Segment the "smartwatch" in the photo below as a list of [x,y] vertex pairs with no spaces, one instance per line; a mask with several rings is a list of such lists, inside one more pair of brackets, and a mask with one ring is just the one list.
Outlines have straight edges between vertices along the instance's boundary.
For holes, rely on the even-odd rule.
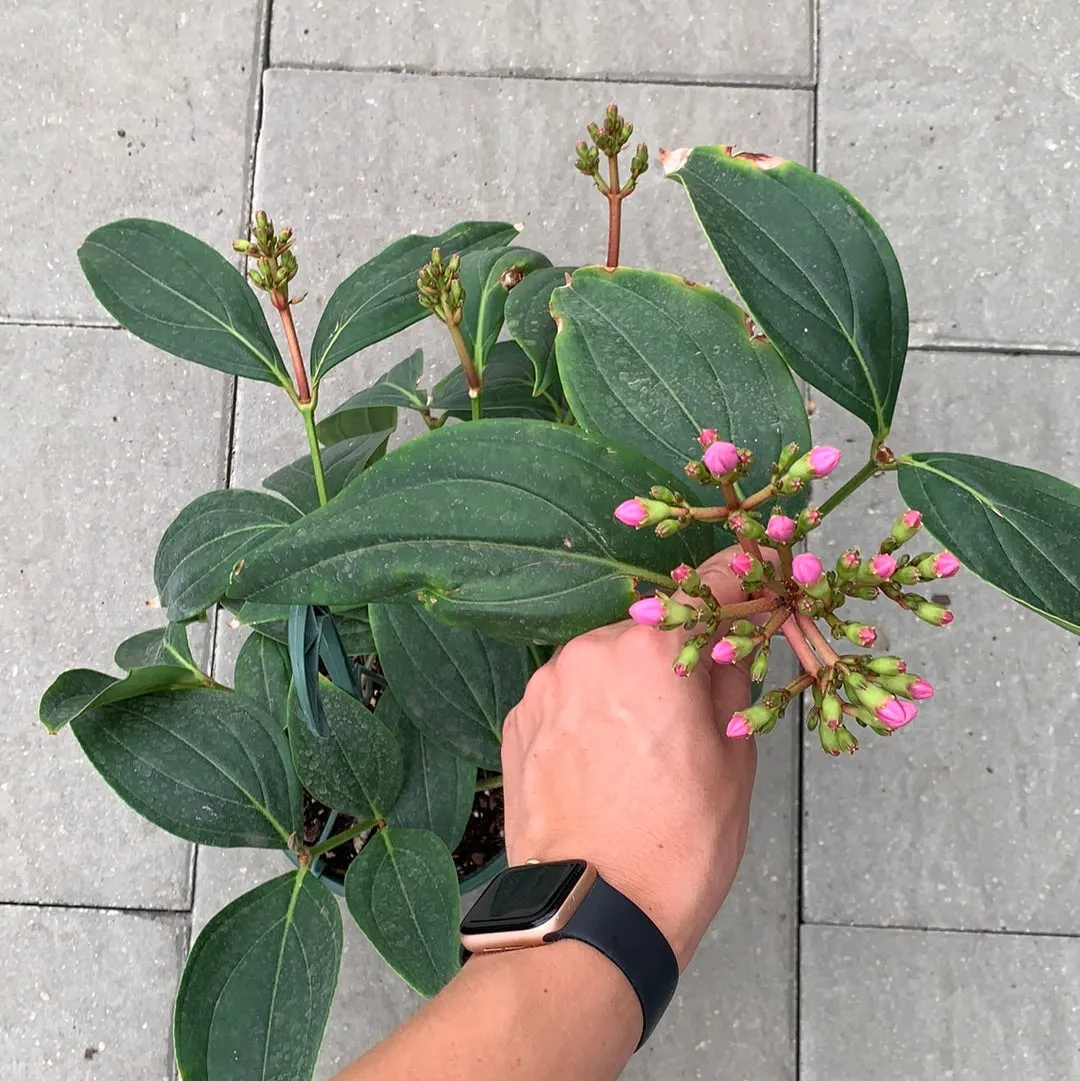
[[463,920],[460,929],[463,954],[507,951],[539,946],[564,939],[579,940],[597,949],[622,970],[638,998],[644,1019],[638,1049],[644,1043],[674,996],[679,974],[676,957],[664,935],[642,910],[598,875],[596,868],[583,859],[542,863],[535,861],[505,869],[490,882]]

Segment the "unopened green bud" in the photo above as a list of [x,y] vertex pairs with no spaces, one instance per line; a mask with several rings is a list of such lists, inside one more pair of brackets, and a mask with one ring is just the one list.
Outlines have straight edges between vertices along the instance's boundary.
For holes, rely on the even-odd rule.
[[732,622],[730,626],[730,634],[743,637],[756,635],[759,629],[752,621],[745,619],[739,619]]
[[696,669],[700,655],[698,647],[689,642],[678,653],[673,663],[673,668],[676,675],[683,677],[687,677]]
[[681,524],[678,519],[670,518],[658,523],[654,530],[655,534],[658,538],[664,539],[672,537],[680,530]]
[[941,605],[926,601],[921,601],[911,609],[917,618],[935,627],[948,626],[953,620],[953,613],[947,608]]
[[883,689],[896,696],[909,699],[913,697],[909,692],[911,687],[920,681],[917,675],[896,674],[894,675],[882,675],[877,678],[877,682]]
[[799,444],[795,442],[791,442],[783,448],[778,458],[776,465],[776,472],[779,474],[785,474],[793,463],[798,459],[800,450]]
[[866,666],[868,670],[878,675],[889,676],[903,674],[908,670],[906,664],[901,658],[893,656],[877,656],[870,660]]
[[837,757],[845,753],[852,754],[858,749],[858,739],[842,724],[835,728],[831,728],[826,724],[821,724],[818,729],[819,738],[823,751],[833,757]]
[[815,507],[806,507],[799,514],[797,521],[797,530],[800,536],[808,533],[819,526],[823,518],[819,509]]
[[630,173],[632,180],[636,180],[649,169],[649,164],[648,152],[646,144],[640,142],[630,163]]
[[650,489],[650,496],[654,499],[668,505],[676,505],[678,502],[676,495],[669,489],[663,486],[656,485]]
[[901,545],[912,539],[920,530],[922,523],[922,515],[917,511],[909,509],[899,516],[891,527],[890,537],[897,545]]
[[729,516],[727,520],[728,528],[740,535],[753,540],[763,540],[766,536],[766,532],[759,522],[748,513],[743,511],[737,511]]
[[750,667],[750,678],[752,682],[762,682],[766,678],[769,664],[769,649],[762,647],[755,656]]
[[823,695],[820,710],[824,724],[832,728],[838,727],[842,722],[843,716],[841,699],[835,694]]
[[685,474],[691,479],[696,481],[701,484],[708,485],[712,483],[712,477],[709,471],[700,460],[696,461],[688,461],[684,469]]
[[895,583],[901,586],[908,586],[918,584],[922,579],[919,570],[914,564],[909,563],[899,568],[893,575],[891,580]]
[[250,241],[246,239],[234,239],[232,243],[233,250],[239,253],[245,254],[250,251],[253,247]]
[[878,596],[878,589],[873,586],[859,586],[849,590],[851,596],[861,600],[872,601]]
[[806,726],[808,731],[814,731],[818,726],[821,720],[820,707],[814,706],[807,712],[806,719]]

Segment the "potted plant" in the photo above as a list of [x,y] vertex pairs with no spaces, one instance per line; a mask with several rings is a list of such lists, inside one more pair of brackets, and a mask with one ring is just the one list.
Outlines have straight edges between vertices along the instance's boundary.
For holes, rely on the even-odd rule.
[[[909,724],[933,688],[898,656],[872,653],[876,635],[859,602],[894,603],[937,627],[952,614],[917,589],[965,566],[1019,602],[1072,631],[1080,630],[1080,596],[1069,548],[1080,531],[1080,491],[1055,477],[972,455],[890,449],[886,443],[904,369],[909,319],[901,271],[881,228],[846,189],[787,160],[716,146],[660,153],[665,174],[681,186],[744,305],[677,276],[618,266],[623,204],[649,166],[644,144],[632,154],[625,183],[618,171],[632,128],[612,105],[577,149],[577,165],[608,204],[606,264],[568,268],[518,244],[515,226],[467,221],[438,236],[405,236],[363,264],[332,293],[306,353],[293,325],[294,236],[261,213],[236,250],[247,257],[247,278],[199,240],[159,222],[126,219],[94,230],[78,253],[87,279],[108,312],[135,335],[186,360],[279,385],[299,412],[309,452],[264,480],[265,491],[214,490],[188,504],[163,534],[153,572],[167,624],[121,643],[115,655],[122,677],[81,669],[63,673],[42,696],[41,721],[53,733],[68,725],[99,773],[131,807],[174,834],[202,845],[278,847],[295,865],[231,903],[209,922],[191,950],[177,996],[173,1042],[184,1081],[234,1077],[238,1062],[272,1063],[274,1076],[311,1076],[336,982],[343,930],[335,891],[384,959],[423,994],[434,994],[457,970],[460,889],[496,867],[500,849],[499,737],[502,721],[551,647],[595,626],[626,617],[672,632],[673,678],[689,676],[699,664],[747,661],[755,689],[767,685],[771,643],[778,633],[790,643],[803,671],[728,720],[732,739],[768,732],[807,691],[805,722],[831,756],[855,751],[859,727],[884,737]],[[338,363],[432,314],[444,324],[455,371],[429,386],[417,351],[320,420],[319,388]],[[893,474],[900,493],[894,524],[874,552],[845,551],[829,569],[812,553],[814,528],[872,475]],[[868,425],[867,445],[852,476],[818,507],[810,501],[812,482],[836,469],[839,451],[812,443],[798,375]],[[187,626],[218,604],[250,629],[229,690],[200,670],[188,648]],[[721,607],[693,570],[710,554],[736,543],[730,566],[744,580],[746,601]],[[401,410],[418,413],[427,431],[388,452]],[[277,315],[288,348],[283,359],[256,295],[264,292]],[[945,548],[914,550],[923,528]]]

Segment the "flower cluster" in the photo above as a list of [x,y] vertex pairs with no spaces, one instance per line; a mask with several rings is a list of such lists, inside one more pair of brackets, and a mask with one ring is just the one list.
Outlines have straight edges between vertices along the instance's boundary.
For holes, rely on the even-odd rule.
[[673,663],[677,676],[690,676],[706,649],[713,664],[747,663],[753,683],[766,680],[772,636],[781,633],[800,660],[803,672],[787,684],[764,693],[756,704],[733,714],[726,727],[729,738],[745,738],[770,731],[792,701],[809,689],[814,700],[806,724],[819,733],[822,749],[829,754],[853,753],[859,744],[846,721],[886,736],[914,720],[920,702],[934,695],[929,681],[907,671],[906,663],[898,657],[836,653],[829,639],[869,649],[879,638],[875,626],[837,614],[850,600],[888,599],[934,627],[952,623],[951,610],[912,591],[910,587],[955,575],[961,564],[951,552],[900,553],[922,528],[921,513],[909,508],[898,517],[876,551],[865,559],[857,549],[844,550],[829,570],[814,552],[793,550],[823,521],[824,511],[809,505],[792,518],[778,501],[835,470],[841,451],[819,445],[802,454],[796,444],[787,445],[772,468],[769,484],[744,497],[737,486],[753,464],[753,452],[721,439],[714,428],[700,432],[701,457],[686,464],[687,477],[723,490],[724,506],[694,506],[687,498],[664,487],[653,487],[647,497],[631,497],[615,509],[615,518],[631,528],[653,527],[661,538],[703,522],[723,523],[737,538],[741,549],[730,558],[730,569],[741,582],[748,600],[722,606],[694,569],[682,563],[670,573],[683,598],[658,591],[631,604],[630,618],[647,627],[690,632]]

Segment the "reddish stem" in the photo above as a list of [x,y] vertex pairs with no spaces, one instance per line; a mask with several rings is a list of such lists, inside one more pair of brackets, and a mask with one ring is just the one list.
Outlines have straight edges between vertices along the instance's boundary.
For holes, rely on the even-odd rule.
[[728,621],[738,619],[776,609],[782,603],[774,596],[766,596],[727,605],[721,605],[718,610],[717,615],[721,621]]
[[800,629],[827,666],[831,666],[839,661],[839,656],[820,632],[812,618],[799,612],[795,617]]
[[621,236],[621,210],[622,194],[620,190],[617,155],[608,156],[609,168],[609,181],[607,195],[609,205],[608,244],[606,265],[608,269],[618,268]]
[[798,628],[790,619],[782,625],[782,632],[802,665],[805,672],[816,680],[822,667],[818,659]]
[[775,497],[776,493],[772,485],[770,484],[747,497],[741,501],[741,509],[748,510],[753,509],[770,499]]
[[307,374],[288,299],[286,295],[275,290],[270,295],[273,305],[279,313],[287,342],[294,373],[299,404],[308,404],[312,399]]

